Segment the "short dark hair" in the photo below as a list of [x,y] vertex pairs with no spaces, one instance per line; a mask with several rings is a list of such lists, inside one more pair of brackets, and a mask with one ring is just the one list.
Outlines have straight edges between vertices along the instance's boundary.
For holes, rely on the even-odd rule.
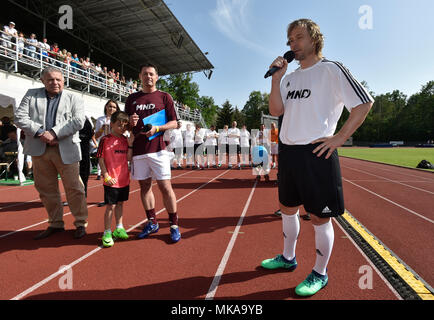
[[118,121],[125,123],[125,122],[129,122],[129,117],[127,113],[123,111],[119,110],[117,111],[111,115],[111,120],[110,118],[111,123],[115,123]]
[[147,67],[151,67],[155,69],[157,76],[158,74],[158,69],[154,64],[150,63],[143,63],[145,64],[141,64],[139,68],[139,73],[141,73],[143,68]]

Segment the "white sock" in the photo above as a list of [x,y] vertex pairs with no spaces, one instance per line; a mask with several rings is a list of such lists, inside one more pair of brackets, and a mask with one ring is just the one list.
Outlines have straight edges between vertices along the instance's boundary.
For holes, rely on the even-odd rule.
[[282,214],[283,235],[284,237],[284,246],[283,255],[286,260],[291,260],[295,257],[295,253],[296,245],[300,229],[299,214],[299,210],[297,210],[297,213],[293,215]]
[[109,229],[104,231],[104,235],[107,234],[111,234],[111,230]]
[[124,229],[124,227],[122,223],[117,225],[116,226],[117,230],[119,228]]
[[326,275],[327,271],[327,265],[331,255],[334,241],[334,231],[332,223],[330,218],[329,222],[318,226],[314,225],[316,249],[317,253],[315,267],[312,269],[322,275]]

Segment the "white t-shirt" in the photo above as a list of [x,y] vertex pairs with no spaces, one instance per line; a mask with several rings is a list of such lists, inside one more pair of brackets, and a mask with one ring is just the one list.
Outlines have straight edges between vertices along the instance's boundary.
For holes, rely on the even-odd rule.
[[205,129],[201,128],[201,129],[195,131],[194,142],[196,144],[202,144],[204,141],[205,133]]
[[[228,129],[228,144],[231,145],[239,145],[240,143],[239,139],[240,135],[240,130],[237,128],[232,128]],[[231,137],[231,135],[235,135],[238,137]]]
[[11,40],[12,36],[18,37],[17,30],[13,27],[11,28],[7,25],[5,25],[3,29],[3,31],[9,33],[9,35],[2,33],[2,37],[5,39]]
[[226,130],[219,130],[218,144],[220,144],[218,145],[228,144],[228,131]]
[[291,145],[296,144],[308,144],[319,138],[333,136],[344,106],[350,111],[352,108],[364,103],[373,102],[374,100],[358,81],[354,79],[348,70],[340,63],[323,59],[307,69],[303,69],[299,68],[284,77],[281,83],[280,88],[281,95],[284,106],[284,114],[281,128],[279,136],[283,144]]
[[248,130],[242,130],[244,129],[240,130],[240,146],[243,147],[248,147],[250,146],[249,142],[250,136],[250,134]]
[[172,129],[170,133],[170,139],[171,147],[174,148],[183,148],[183,140],[182,133],[181,129]]
[[189,129],[191,130],[186,130],[184,134],[184,146],[187,147],[194,147],[194,142],[195,130],[193,129]]
[[207,146],[215,146],[217,145],[217,141],[216,136],[217,138],[217,132],[214,130],[207,129],[205,133],[205,137],[206,139],[204,145]]

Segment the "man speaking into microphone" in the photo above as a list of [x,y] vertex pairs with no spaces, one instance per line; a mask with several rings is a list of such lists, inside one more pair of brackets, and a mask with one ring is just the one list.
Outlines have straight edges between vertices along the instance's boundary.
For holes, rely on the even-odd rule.
[[[301,19],[293,22],[288,26],[287,33],[288,44],[291,48],[300,67],[285,76],[288,64],[286,57],[277,57],[272,63],[269,69],[277,69],[272,76],[269,109],[271,116],[283,116],[281,129],[279,135],[281,146],[278,157],[279,167],[278,195],[283,227],[284,241],[283,252],[274,258],[262,261],[262,266],[267,269],[283,268],[293,272],[297,266],[295,250],[298,236],[300,231],[299,210],[301,204],[311,217],[315,233],[316,259],[312,272],[295,289],[296,294],[302,296],[310,296],[316,293],[328,283],[327,266],[331,255],[334,239],[334,233],[331,218],[344,214],[344,201],[339,161],[337,150],[355,131],[363,122],[372,106],[374,100],[363,87],[341,63],[325,59],[322,54],[324,42],[319,26],[309,19]],[[345,105],[351,115],[339,132],[335,133],[336,126]]]

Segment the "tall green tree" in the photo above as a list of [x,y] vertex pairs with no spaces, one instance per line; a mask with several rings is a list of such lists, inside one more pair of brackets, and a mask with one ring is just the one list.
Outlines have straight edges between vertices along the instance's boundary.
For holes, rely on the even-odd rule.
[[244,113],[242,113],[244,112],[237,109],[239,108],[235,108],[235,109],[232,115],[232,121],[236,121],[237,123],[237,127],[240,128],[245,124],[245,122],[246,118]]
[[224,125],[228,125],[229,127],[231,126],[232,116],[234,110],[232,106],[228,100],[226,100],[223,104],[218,114],[217,121],[216,123],[217,129],[222,129]]
[[261,113],[269,114],[268,106],[269,98],[269,93],[262,93],[259,91],[252,91],[249,96],[248,100],[244,106],[243,110],[242,110],[245,115],[245,124],[249,130],[254,129],[259,129],[261,122]]
[[157,89],[167,92],[171,94],[174,100],[189,106],[190,108],[194,109],[198,108],[199,90],[198,84],[192,81],[193,76],[192,73],[183,73],[179,74],[174,74],[160,78],[157,84]]
[[215,103],[213,98],[211,97],[205,96],[201,96],[197,101],[199,109],[201,112],[205,122],[209,128],[210,124],[211,125],[216,123],[219,109],[217,105]]

